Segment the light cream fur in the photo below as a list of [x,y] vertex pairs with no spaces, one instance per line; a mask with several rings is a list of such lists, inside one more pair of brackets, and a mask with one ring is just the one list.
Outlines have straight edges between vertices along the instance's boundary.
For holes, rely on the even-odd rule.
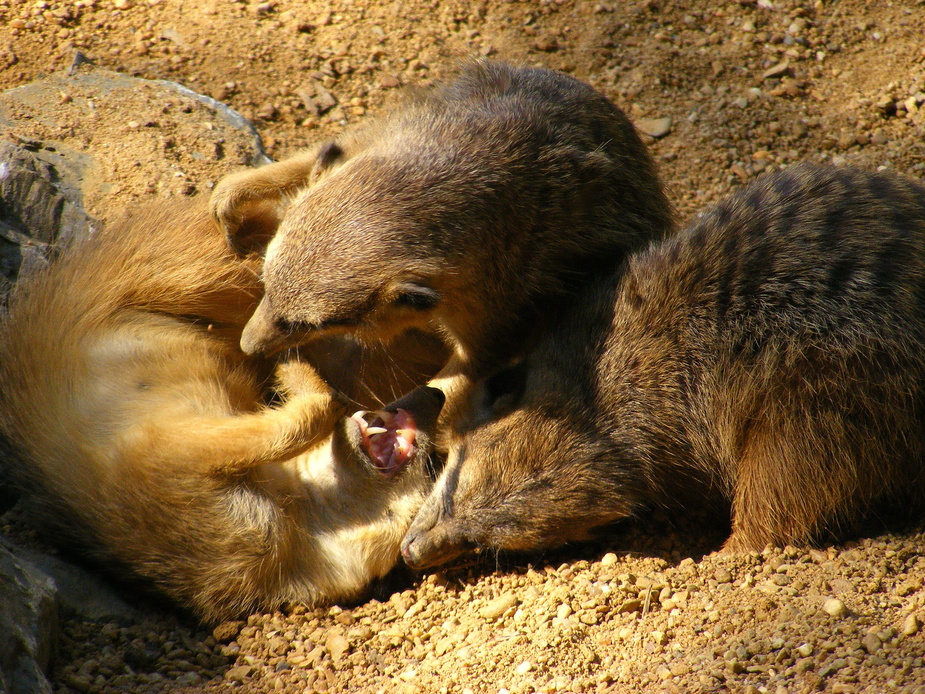
[[[252,262],[235,257],[204,210],[193,206],[137,214],[66,250],[49,266],[18,282],[0,331],[0,427],[22,457],[10,470],[25,492],[26,506],[57,543],[81,551],[110,572],[141,578],[208,621],[259,609],[272,609],[285,602],[315,603],[351,598],[395,565],[400,540],[430,483],[419,458],[391,480],[378,473],[359,450],[356,426],[312,367],[295,359],[278,365],[242,354],[238,346],[240,333],[262,294]],[[264,404],[275,389],[282,405]]]

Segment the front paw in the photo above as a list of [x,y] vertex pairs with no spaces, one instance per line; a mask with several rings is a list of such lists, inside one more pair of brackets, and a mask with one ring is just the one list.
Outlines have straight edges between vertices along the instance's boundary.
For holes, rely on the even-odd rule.
[[276,368],[277,390],[288,399],[299,396],[326,395],[333,399],[333,394],[329,385],[319,374],[316,369],[306,362],[295,359],[280,363]]
[[247,191],[249,187],[245,180],[253,174],[250,170],[226,176],[216,186],[210,198],[209,209],[211,217],[225,235],[230,244],[236,237],[239,229],[245,218],[241,207],[248,198]]

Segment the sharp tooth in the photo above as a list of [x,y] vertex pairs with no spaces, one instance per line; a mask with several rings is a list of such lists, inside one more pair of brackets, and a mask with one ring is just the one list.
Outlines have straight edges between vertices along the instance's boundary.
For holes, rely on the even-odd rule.
[[371,435],[386,433],[388,429],[381,427],[377,427],[371,426],[366,429],[366,434]]

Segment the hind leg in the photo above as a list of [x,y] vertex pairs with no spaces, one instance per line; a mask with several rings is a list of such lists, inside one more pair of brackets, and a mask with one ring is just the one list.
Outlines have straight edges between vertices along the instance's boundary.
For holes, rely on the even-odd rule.
[[732,511],[732,533],[722,549],[736,552],[762,549],[768,544],[801,544],[809,542],[828,526],[839,503],[845,503],[844,480],[833,468],[839,454],[830,437],[820,436],[819,431],[804,420],[803,426],[776,422],[774,417],[766,415],[750,429],[735,470]]

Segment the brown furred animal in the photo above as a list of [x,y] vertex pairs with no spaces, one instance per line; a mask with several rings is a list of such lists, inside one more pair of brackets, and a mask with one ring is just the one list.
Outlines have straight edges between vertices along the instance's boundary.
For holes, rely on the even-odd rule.
[[236,249],[266,249],[263,273],[266,294],[244,332],[241,345],[246,353],[267,353],[325,335],[349,333],[374,343],[411,326],[440,331],[455,352],[437,381],[449,394],[520,354],[555,304],[574,291],[590,270],[618,263],[626,254],[671,229],[671,211],[645,147],[624,114],[601,94],[573,78],[547,70],[480,61],[465,65],[456,79],[416,93],[393,112],[332,143],[280,163],[230,176],[215,187],[211,211]]
[[590,529],[654,506],[679,507],[716,502],[731,506],[732,533],[725,546],[729,550],[761,549],[768,543],[807,543],[853,531],[861,520],[885,510],[920,513],[925,499],[925,188],[890,173],[866,173],[846,167],[800,166],[766,177],[702,214],[686,230],[631,257],[626,266],[600,278],[520,364],[489,378],[475,395],[479,421],[450,452],[446,467],[403,542],[403,557],[416,568],[445,562],[471,546],[520,550],[548,547],[584,537]]
[[[0,328],[0,428],[22,457],[9,471],[23,489],[26,507],[56,543],[79,550],[110,572],[141,578],[208,621],[291,602],[314,603],[352,598],[397,562],[399,542],[431,482],[426,466],[427,430],[434,426],[443,396],[431,389],[418,389],[394,406],[402,409],[382,434],[403,447],[386,468],[377,469],[362,452],[368,422],[342,416],[344,407],[308,364],[293,358],[276,366],[277,406],[266,405],[273,365],[239,351],[240,333],[260,298],[260,287],[252,264],[233,255],[205,209],[184,207],[137,214],[65,249],[49,266],[19,280]],[[371,383],[385,399],[431,372],[425,369],[411,379],[403,376]],[[350,396],[357,397],[364,384],[335,372]],[[368,356],[380,375],[392,356],[380,351]],[[336,340],[323,345],[321,361],[335,365]],[[344,344],[356,371],[369,366]],[[398,360],[397,369],[418,366]]]

